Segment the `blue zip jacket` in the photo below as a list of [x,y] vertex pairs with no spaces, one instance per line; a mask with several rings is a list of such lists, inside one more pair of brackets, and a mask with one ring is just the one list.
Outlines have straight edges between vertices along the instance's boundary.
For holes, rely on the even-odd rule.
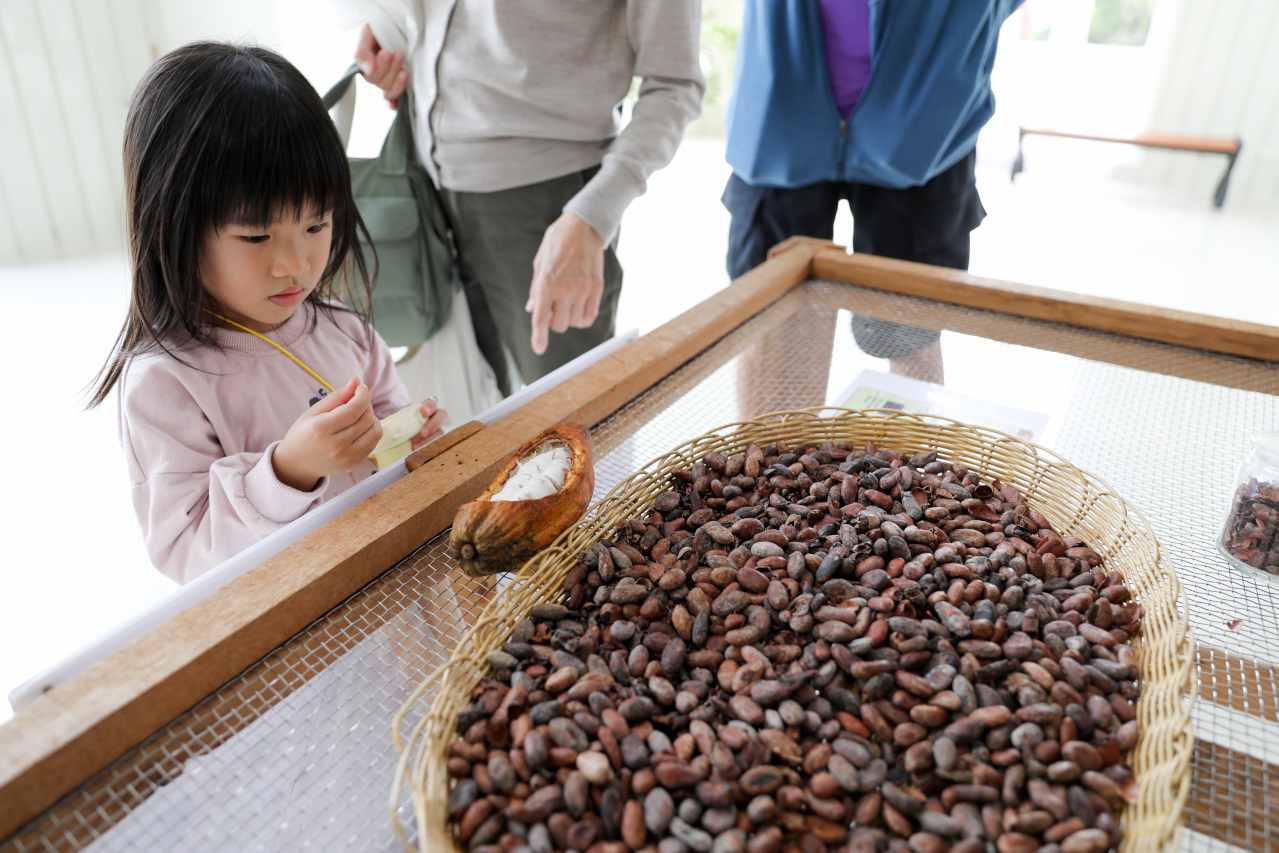
[[848,121],[841,120],[831,88],[826,62],[819,0],[745,0],[743,21],[737,48],[736,83],[727,118],[727,160],[738,176],[751,185],[798,187],[825,181],[856,182],[894,188],[922,185],[970,152],[995,106],[990,84],[1000,26],[1023,0],[870,0],[872,74]]

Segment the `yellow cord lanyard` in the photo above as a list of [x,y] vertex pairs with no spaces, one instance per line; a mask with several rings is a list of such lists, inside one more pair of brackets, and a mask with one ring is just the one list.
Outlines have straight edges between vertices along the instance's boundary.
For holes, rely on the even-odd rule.
[[201,309],[221,321],[250,334],[255,336],[273,346],[318,381],[330,393],[335,393],[335,388],[311,368],[297,357],[287,348],[262,334],[206,308]]
[[[204,307],[202,310],[221,321],[257,337],[273,346],[318,381],[330,393],[335,393],[335,388],[311,368],[297,357],[289,349],[260,333],[208,309]],[[353,471],[347,471],[354,486],[357,482]]]

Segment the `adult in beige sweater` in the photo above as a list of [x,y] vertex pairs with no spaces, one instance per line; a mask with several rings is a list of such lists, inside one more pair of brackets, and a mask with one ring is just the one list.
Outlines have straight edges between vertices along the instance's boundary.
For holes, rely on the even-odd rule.
[[[522,380],[529,383],[612,336],[623,274],[615,254],[619,225],[627,205],[645,191],[648,176],[671,161],[688,123],[698,115],[705,87],[698,56],[700,0],[334,0],[344,24],[363,27],[355,56],[366,76],[394,102],[407,89],[414,99],[414,131],[421,161],[439,187],[455,233],[462,275],[478,341],[507,394]],[[642,78],[629,122],[623,121],[623,103],[635,77]],[[511,375],[503,349],[511,355],[520,375]]]

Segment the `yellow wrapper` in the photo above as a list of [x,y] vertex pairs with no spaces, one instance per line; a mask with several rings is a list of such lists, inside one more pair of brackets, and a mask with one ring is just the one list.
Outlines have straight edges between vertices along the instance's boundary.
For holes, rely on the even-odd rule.
[[421,403],[414,403],[381,420],[384,435],[369,458],[373,459],[379,470],[407,455],[411,450],[411,440],[421,429],[427,420],[420,411]]

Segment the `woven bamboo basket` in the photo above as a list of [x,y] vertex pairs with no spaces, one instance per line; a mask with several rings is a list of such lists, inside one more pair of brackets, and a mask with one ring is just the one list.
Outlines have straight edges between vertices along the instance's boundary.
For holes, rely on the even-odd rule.
[[[474,685],[492,673],[485,659],[537,603],[564,600],[562,585],[580,553],[592,543],[612,535],[621,520],[644,514],[657,496],[668,488],[672,469],[691,466],[711,451],[729,453],[774,442],[873,441],[882,447],[905,451],[936,450],[944,461],[962,463],[985,480],[996,478],[1014,487],[1061,532],[1081,537],[1114,569],[1120,570],[1134,597],[1144,605],[1142,631],[1133,639],[1140,673],[1141,696],[1136,709],[1141,728],[1140,740],[1128,757],[1138,780],[1138,794],[1123,812],[1123,853],[1176,850],[1182,824],[1182,809],[1190,784],[1189,761],[1193,745],[1190,712],[1198,682],[1193,678],[1194,643],[1179,583],[1169,560],[1144,517],[1101,480],[1069,464],[1053,452],[992,429],[963,424],[944,417],[891,411],[818,408],[773,413],[728,425],[694,439],[647,464],[591,507],[584,519],[527,563],[491,601],[445,662],[410,696],[396,721],[394,736],[400,758],[390,802],[399,837],[409,846],[395,813],[405,787],[411,795],[420,851],[462,850],[446,826],[447,750]],[[410,729],[401,722],[429,702],[430,707]]]

